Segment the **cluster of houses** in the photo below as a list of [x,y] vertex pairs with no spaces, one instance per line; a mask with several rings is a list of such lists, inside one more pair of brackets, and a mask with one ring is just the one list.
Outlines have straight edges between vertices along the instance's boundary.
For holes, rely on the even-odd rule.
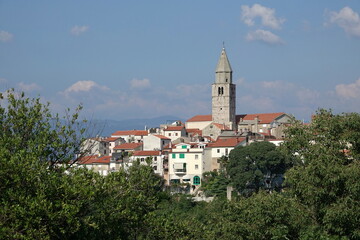
[[[268,114],[246,115],[241,115],[242,121],[238,124],[247,130],[235,131],[231,130],[220,124],[211,121],[211,116],[203,115],[197,115],[183,123],[178,120],[170,124],[165,124],[155,129],[147,130],[116,131],[108,137],[101,137],[89,138],[84,142],[83,148],[87,155],[78,160],[78,164],[98,172],[103,175],[106,175],[121,168],[126,168],[132,165],[134,161],[140,161],[141,164],[150,164],[156,173],[163,177],[168,185],[176,183],[188,183],[194,191],[200,186],[203,173],[209,171],[217,171],[220,167],[219,159],[224,156],[228,156],[231,150],[238,146],[245,146],[255,141],[270,141],[277,145],[281,143],[283,130],[290,118],[286,113],[266,113]],[[280,137],[275,136],[280,133]]]
[[229,155],[230,151],[238,146],[245,146],[255,141],[271,141],[277,145],[281,142],[284,136],[284,130],[289,123],[291,118],[288,114],[282,112],[276,113],[265,113],[236,115],[235,97],[236,99],[236,88],[232,81],[232,70],[224,48],[223,49],[216,70],[215,81],[212,85],[212,115],[197,115],[189,119],[184,123],[180,121],[175,121],[155,128],[140,130],[117,131],[106,137],[98,137],[87,139],[82,145],[87,155],[77,160],[77,164],[97,171],[102,175],[106,175],[121,168],[126,168],[132,165],[136,160],[143,164],[150,164],[155,172],[164,178],[167,185],[184,184],[190,186],[191,192],[197,191],[201,184],[203,173],[210,171],[217,171],[220,167],[220,158]]

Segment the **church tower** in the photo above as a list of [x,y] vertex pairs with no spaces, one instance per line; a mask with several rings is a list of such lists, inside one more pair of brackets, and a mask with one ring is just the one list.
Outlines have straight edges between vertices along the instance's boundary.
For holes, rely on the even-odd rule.
[[236,130],[236,86],[232,82],[232,70],[224,48],[223,47],[216,69],[215,77],[215,81],[212,85],[212,122],[223,124],[233,130]]

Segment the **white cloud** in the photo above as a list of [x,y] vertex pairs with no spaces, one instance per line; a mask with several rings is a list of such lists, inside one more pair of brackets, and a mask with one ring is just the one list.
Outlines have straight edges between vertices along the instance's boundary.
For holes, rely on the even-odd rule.
[[332,24],[336,24],[340,27],[348,34],[353,36],[360,37],[360,18],[358,13],[353,11],[350,7],[345,7],[338,12],[331,11],[333,12],[328,12],[327,15],[328,18],[324,25]]
[[252,26],[256,23],[254,22],[255,18],[260,17],[263,26],[269,27],[273,29],[280,29],[285,20],[284,18],[279,18],[275,17],[275,9],[265,7],[259,4],[255,4],[251,7],[250,7],[246,5],[241,6],[241,18],[243,22],[249,26]]
[[246,37],[246,40],[251,41],[257,41],[264,42],[268,44],[274,44],[272,45],[280,44],[284,44],[284,41],[278,36],[269,31],[258,29],[258,30],[248,33]]
[[72,35],[78,36],[86,32],[89,28],[89,26],[83,25],[85,26],[81,26],[75,25],[70,31]]
[[342,84],[336,85],[335,90],[337,95],[340,97],[344,99],[360,99],[360,77],[358,80],[353,83],[349,84]]
[[41,87],[35,83],[28,84],[21,82],[17,84],[18,87],[20,91],[29,92],[36,91],[41,89]]
[[76,93],[79,92],[88,92],[94,89],[106,90],[110,89],[108,87],[104,86],[102,86],[93,81],[78,81],[65,90],[64,93],[66,94],[74,92]]
[[132,79],[130,82],[131,88],[145,88],[150,87],[150,80],[145,78],[141,80],[139,79]]
[[13,34],[10,33],[2,30],[0,32],[0,41],[3,42],[8,42],[12,40],[13,38]]

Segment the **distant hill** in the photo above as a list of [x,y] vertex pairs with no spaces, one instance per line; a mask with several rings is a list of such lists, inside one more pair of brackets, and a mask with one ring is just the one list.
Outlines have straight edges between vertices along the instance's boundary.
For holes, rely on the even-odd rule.
[[158,127],[162,124],[179,120],[185,123],[185,120],[178,117],[172,116],[160,116],[160,117],[145,119],[139,119],[141,118],[136,119],[114,120],[100,120],[96,119],[92,120],[87,124],[88,132],[90,135],[109,136],[114,132],[120,130],[134,130],[132,129],[140,130],[144,130],[146,125],[147,128]]

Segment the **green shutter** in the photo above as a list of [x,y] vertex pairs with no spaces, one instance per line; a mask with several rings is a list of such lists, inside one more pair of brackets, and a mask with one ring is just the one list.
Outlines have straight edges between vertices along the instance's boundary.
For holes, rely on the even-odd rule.
[[188,147],[186,145],[182,145],[182,149],[186,149]]
[[200,177],[198,176],[194,176],[193,179],[193,185],[200,185]]
[[174,152],[172,155],[173,160],[174,159],[176,158],[176,154]]
[[178,155],[180,155],[180,158],[185,158],[185,154],[182,153]]

